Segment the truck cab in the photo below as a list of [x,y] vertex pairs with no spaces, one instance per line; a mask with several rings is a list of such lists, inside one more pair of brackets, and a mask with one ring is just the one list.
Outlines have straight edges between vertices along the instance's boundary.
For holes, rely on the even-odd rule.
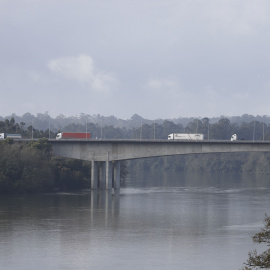
[[56,136],[57,141],[58,139],[62,139],[62,133],[58,133]]
[[233,134],[231,137],[231,141],[236,141],[237,139],[237,134]]

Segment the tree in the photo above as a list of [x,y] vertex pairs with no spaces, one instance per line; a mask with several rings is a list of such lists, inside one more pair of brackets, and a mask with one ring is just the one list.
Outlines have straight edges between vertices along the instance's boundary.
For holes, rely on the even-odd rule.
[[[248,254],[249,257],[245,265],[241,270],[263,269],[270,269],[270,248],[258,255],[256,250],[253,251]],[[268,246],[270,246],[270,217],[266,215],[265,214],[264,226],[265,227],[260,230],[262,231],[258,233],[253,236],[253,242],[259,244],[263,243],[267,245]]]
[[231,128],[232,130],[232,126],[229,119],[225,118],[221,118],[218,122],[211,125],[210,133],[210,137],[213,139],[220,140],[226,140],[230,139],[232,134],[233,134]]

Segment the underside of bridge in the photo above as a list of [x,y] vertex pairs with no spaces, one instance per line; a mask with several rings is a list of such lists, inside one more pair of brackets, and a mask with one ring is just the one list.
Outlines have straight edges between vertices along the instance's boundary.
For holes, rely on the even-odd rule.
[[235,152],[270,152],[270,142],[261,142],[239,141],[234,142],[226,141],[145,141],[123,140],[57,140],[51,140],[52,146],[53,154],[57,156],[91,161],[91,189],[109,189],[113,188],[118,189],[120,188],[120,160],[126,160],[153,157],[177,155],[190,154],[218,153]]

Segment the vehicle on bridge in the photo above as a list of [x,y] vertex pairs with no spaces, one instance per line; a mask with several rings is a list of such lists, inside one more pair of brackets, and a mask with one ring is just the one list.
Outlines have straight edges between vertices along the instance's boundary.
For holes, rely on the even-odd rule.
[[57,134],[56,139],[90,139],[91,137],[91,133],[85,132],[80,133],[78,132],[62,132]]
[[21,139],[22,138],[21,134],[14,134],[0,133],[0,140],[8,138],[17,139]]
[[182,133],[173,133],[168,135],[168,140],[185,140],[200,141],[204,140],[204,135],[202,134],[198,134]]
[[231,141],[236,141],[237,139],[237,134],[233,134],[231,137]]

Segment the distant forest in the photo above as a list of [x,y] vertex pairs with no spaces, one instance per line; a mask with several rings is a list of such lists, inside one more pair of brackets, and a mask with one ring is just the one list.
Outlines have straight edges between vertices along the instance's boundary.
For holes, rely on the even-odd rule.
[[[59,116],[53,119],[47,114],[39,114],[35,116],[28,113],[21,117],[14,115],[7,117],[0,117],[0,133],[14,133],[21,134],[23,138],[32,138],[41,140],[30,142],[22,147],[8,139],[0,141],[0,193],[11,193],[15,190],[19,192],[28,192],[60,190],[71,190],[89,187],[90,172],[89,168],[90,164],[85,161],[55,158],[50,155],[50,144],[47,143],[47,139],[56,137],[57,132],[90,132],[93,139],[152,139],[167,140],[169,133],[203,133],[206,140],[230,140],[231,134],[237,133],[238,139],[249,140],[270,140],[270,120],[269,116],[255,117],[248,115],[233,118],[223,117],[212,119],[206,117],[202,118],[182,118],[171,120],[147,120],[135,114],[130,120],[122,120],[112,117],[80,115],[80,117],[71,117]],[[270,153],[232,153],[183,155],[166,157],[142,159],[122,162],[121,167],[122,185],[128,172],[135,170],[189,171],[210,172],[245,172],[270,174]]]
[[[115,128],[130,130],[139,128],[143,125],[151,126],[158,125],[163,125],[165,121],[171,122],[178,126],[178,125],[183,128],[188,127],[192,129],[193,128],[192,132],[196,132],[196,126],[190,124],[195,122],[195,123],[199,122],[200,126],[202,126],[202,122],[208,121],[210,125],[210,132],[211,130],[211,125],[214,124],[223,119],[228,119],[231,125],[236,125],[240,126],[244,123],[251,123],[256,122],[256,124],[261,123],[268,125],[270,124],[270,116],[254,116],[246,114],[240,116],[236,116],[204,117],[182,117],[171,119],[158,119],[152,120],[146,119],[136,114],[135,114],[129,119],[124,120],[113,116],[103,116],[98,114],[96,115],[81,114],[78,116],[70,116],[68,117],[62,114],[52,118],[48,113],[34,115],[29,113],[26,113],[21,116],[14,114],[7,116],[0,116],[0,121],[4,122],[7,119],[15,118],[14,119],[16,123],[24,123],[24,127],[33,126],[37,130],[50,130],[54,132],[61,131],[69,131],[65,129],[73,125],[81,125],[82,132],[88,129],[88,131],[92,132],[93,124],[99,129],[98,137],[100,137],[102,128],[111,126]],[[110,134],[102,134],[104,136]]]
[[0,133],[7,131],[8,120],[17,124],[12,127],[14,133],[20,133],[26,138],[38,138],[42,137],[49,138],[53,138],[57,132],[90,132],[93,139],[97,138],[108,139],[167,139],[168,134],[180,132],[187,133],[203,133],[205,139],[216,140],[229,140],[232,134],[237,133],[238,139],[253,140],[270,140],[270,116],[254,116],[246,114],[240,116],[228,117],[222,116],[213,118],[201,117],[196,118],[192,117],[188,118],[163,119],[149,120],[142,117],[136,114],[129,119],[125,120],[110,116],[92,115],[82,114],[79,116],[67,117],[62,115],[52,118],[48,113],[33,115],[26,112],[23,116],[18,116],[14,114],[4,117],[0,116]]

